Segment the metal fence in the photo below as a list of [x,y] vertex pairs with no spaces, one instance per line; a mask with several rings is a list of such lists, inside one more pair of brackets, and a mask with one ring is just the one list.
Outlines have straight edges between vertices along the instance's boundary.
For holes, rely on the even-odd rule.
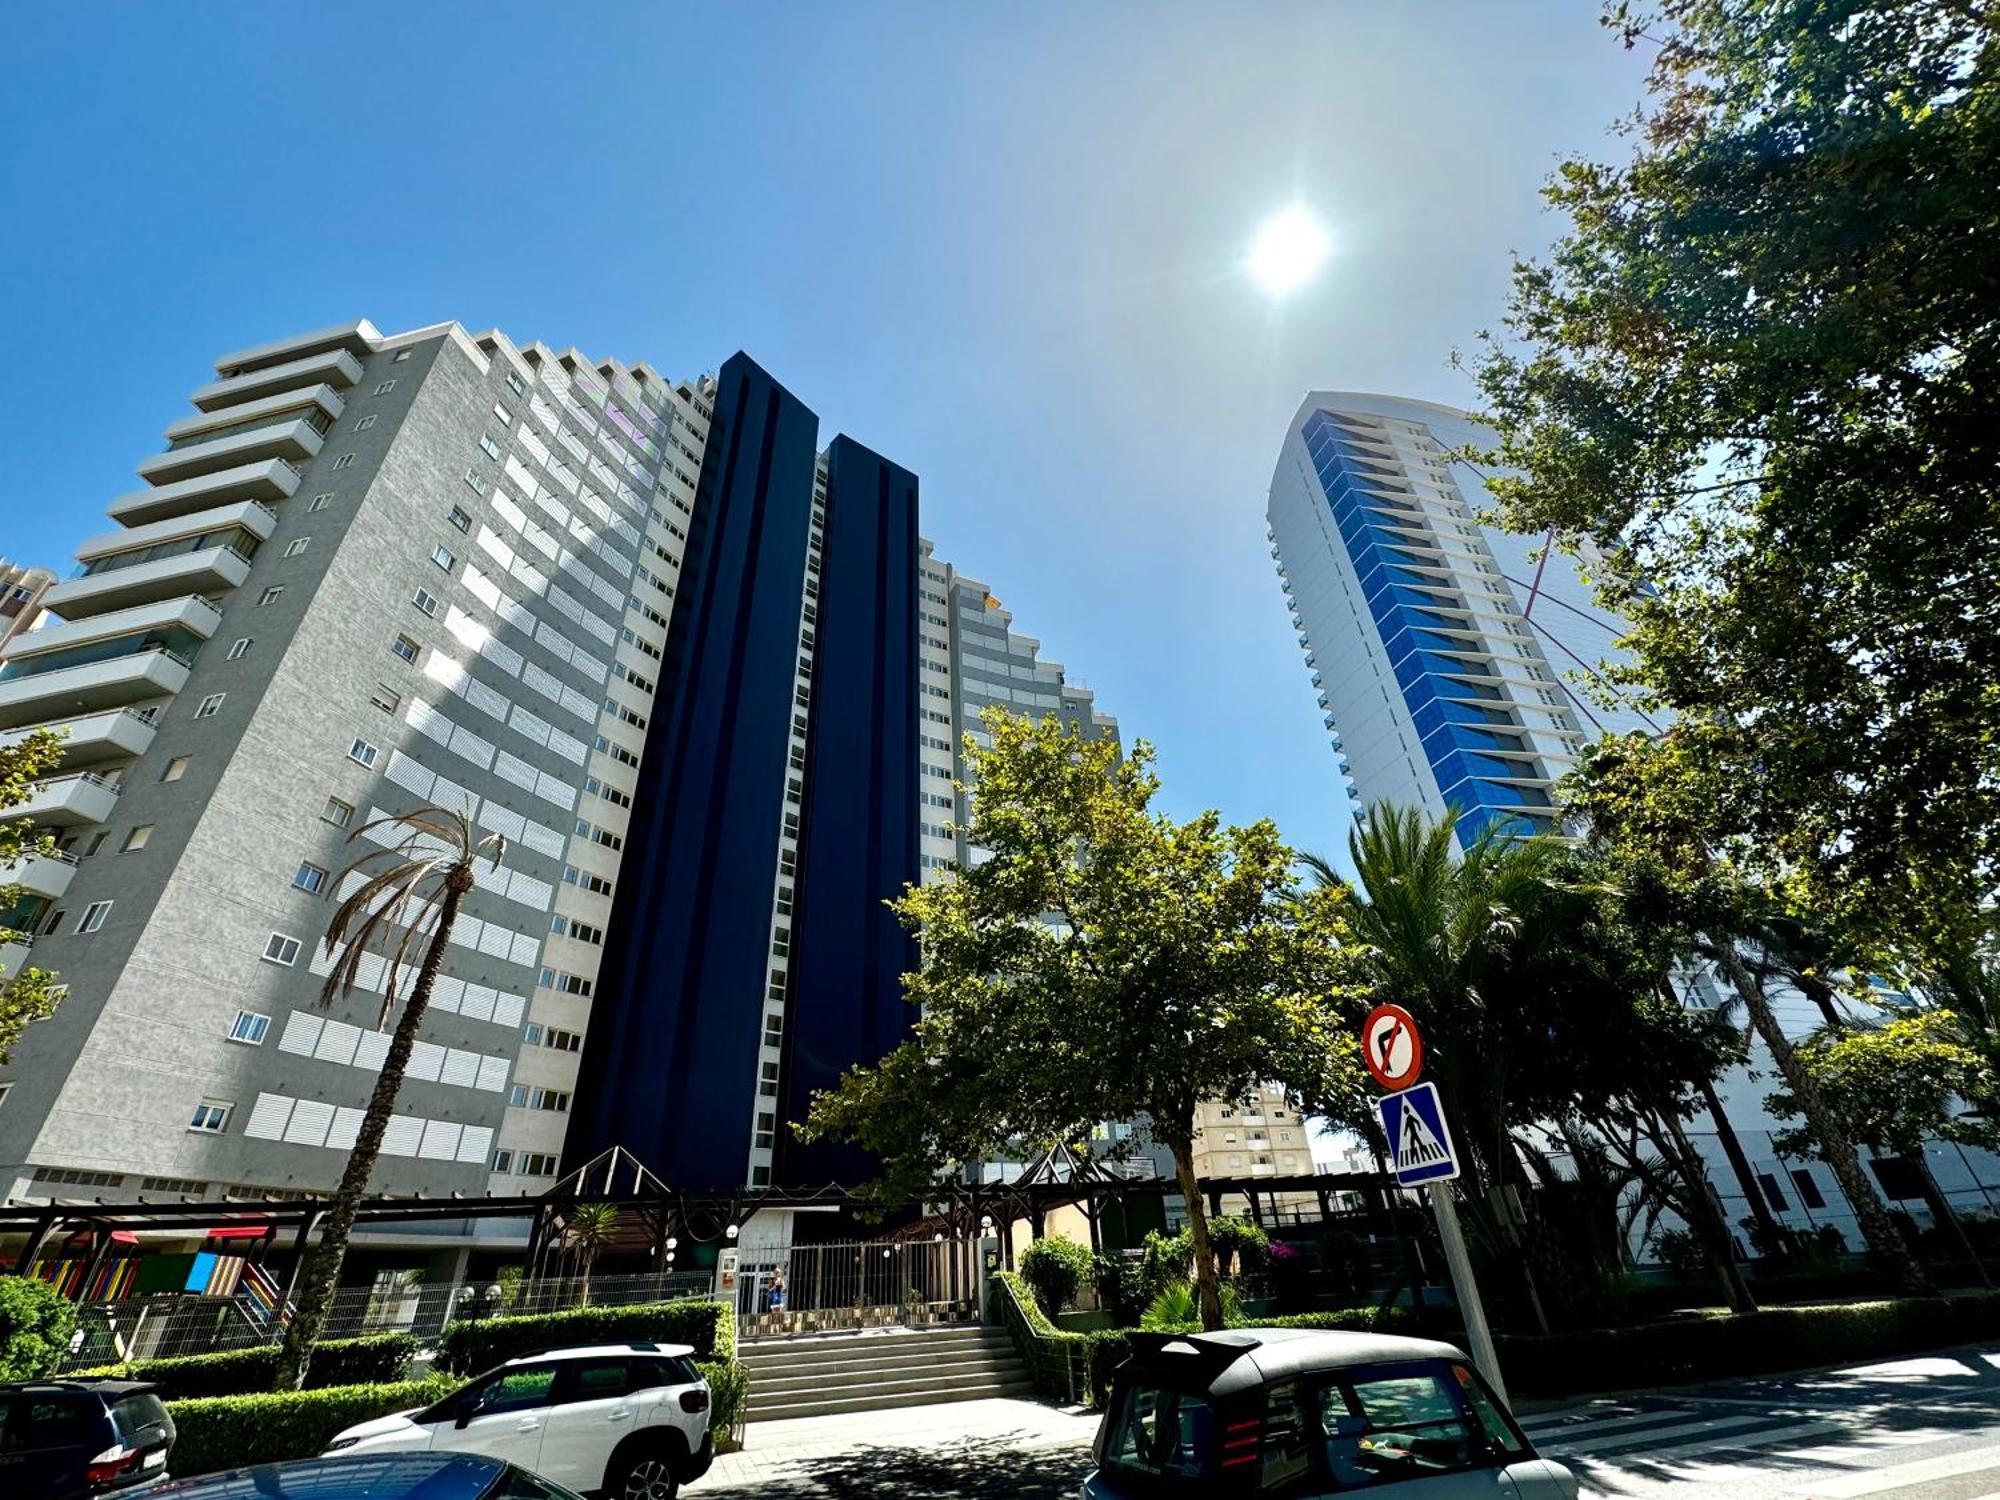
[[844,1242],[745,1248],[741,1253],[736,1293],[740,1332],[746,1337],[876,1326],[923,1326],[976,1319],[977,1277],[970,1248],[962,1239],[932,1239],[911,1241]]

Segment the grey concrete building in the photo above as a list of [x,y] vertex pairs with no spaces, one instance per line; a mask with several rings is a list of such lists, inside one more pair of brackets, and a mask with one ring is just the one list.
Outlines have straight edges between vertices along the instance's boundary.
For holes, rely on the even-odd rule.
[[55,832],[61,850],[8,876],[27,891],[10,924],[31,932],[33,948],[0,956],[59,971],[69,995],[54,1017],[31,1028],[0,1075],[0,1197],[275,1197],[325,1191],[336,1182],[385,1046],[378,992],[320,1007],[332,873],[377,844],[352,835],[372,819],[428,802],[468,808],[480,829],[507,835],[509,858],[468,896],[375,1182],[388,1193],[519,1192],[546,1185],[556,1168],[710,416],[706,384],[445,324],[387,336],[365,321],[225,354],[110,515],[113,526],[78,549],[79,570],[43,597],[56,622],[0,648],[0,739],[51,726],[66,735],[62,768],[10,814]]

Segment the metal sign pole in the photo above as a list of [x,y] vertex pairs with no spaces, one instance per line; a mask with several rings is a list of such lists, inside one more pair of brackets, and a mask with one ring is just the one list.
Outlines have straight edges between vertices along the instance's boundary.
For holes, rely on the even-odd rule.
[[1458,1306],[1465,1320],[1467,1337],[1473,1359],[1503,1404],[1509,1404],[1498,1357],[1488,1326],[1448,1181],[1427,1188]]

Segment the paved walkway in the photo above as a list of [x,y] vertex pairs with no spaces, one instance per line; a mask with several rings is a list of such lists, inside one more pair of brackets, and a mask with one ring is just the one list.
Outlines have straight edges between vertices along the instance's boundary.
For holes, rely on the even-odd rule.
[[709,1474],[686,1490],[695,1500],[789,1500],[816,1497],[877,1497],[881,1500],[929,1500],[936,1496],[1048,1498],[1073,1497],[1089,1465],[1088,1450],[1097,1430],[1098,1416],[1026,1400],[989,1399],[873,1412],[751,1423],[744,1451],[718,1456]]

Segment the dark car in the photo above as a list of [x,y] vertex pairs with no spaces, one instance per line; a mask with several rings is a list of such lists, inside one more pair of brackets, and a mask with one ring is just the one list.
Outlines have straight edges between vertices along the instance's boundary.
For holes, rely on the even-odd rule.
[[0,1496],[33,1496],[40,1500],[77,1500],[151,1485],[165,1475],[176,1428],[152,1385],[141,1382],[109,1380],[0,1382]]
[[1578,1483],[1562,1465],[1542,1459],[1463,1353],[1448,1344],[1408,1338],[1334,1331],[1253,1328],[1203,1334],[1133,1334],[1133,1356],[1119,1368],[1093,1452],[1099,1469],[1084,1482],[1084,1500],[1129,1500],[1133,1497],[1268,1496],[1296,1500],[1361,1490],[1429,1500],[1575,1500]]
[[330,1500],[581,1500],[571,1491],[499,1459],[477,1454],[449,1452],[405,1452],[328,1456],[243,1468],[171,1483],[147,1495],[146,1500]]

